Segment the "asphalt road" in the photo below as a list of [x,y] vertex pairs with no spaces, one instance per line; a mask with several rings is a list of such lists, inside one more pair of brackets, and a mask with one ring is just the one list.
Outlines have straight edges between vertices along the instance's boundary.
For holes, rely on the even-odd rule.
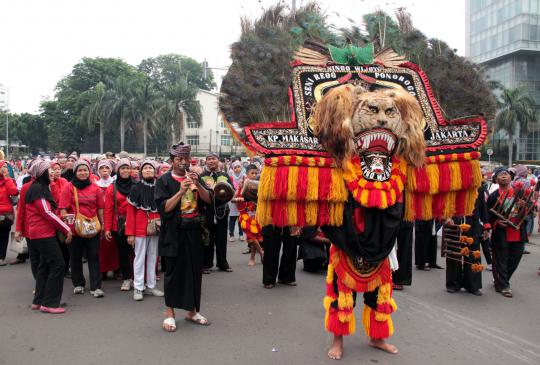
[[[325,356],[331,337],[324,332],[322,299],[325,287],[324,276],[304,273],[300,261],[297,270],[298,287],[278,286],[269,291],[261,286],[261,265],[247,267],[247,256],[239,254],[245,245],[239,242],[229,245],[229,261],[234,269],[233,273],[214,272],[203,279],[203,295],[202,312],[213,322],[210,327],[197,326],[179,319],[177,333],[166,333],[160,328],[163,317],[163,298],[148,297],[142,302],[133,302],[131,293],[119,292],[120,282],[104,281],[105,299],[72,295],[71,281],[66,280],[63,299],[67,304],[67,314],[55,316],[30,311],[33,283],[28,264],[0,267],[0,364],[78,364],[310,364],[330,364],[335,362]],[[355,336],[346,339],[343,364],[540,364],[540,278],[537,273],[540,262],[540,245],[532,244],[527,247],[533,254],[525,255],[512,281],[514,298],[508,299],[493,291],[490,272],[483,272],[484,294],[480,298],[467,293],[449,294],[444,289],[444,270],[413,271],[413,286],[395,294],[399,311],[393,316],[396,332],[391,340],[400,350],[399,355],[389,355],[369,347],[359,324]],[[534,235],[532,240],[540,243],[540,236]],[[359,307],[356,311],[358,321],[361,312]],[[177,318],[182,319],[182,313],[177,313]]]

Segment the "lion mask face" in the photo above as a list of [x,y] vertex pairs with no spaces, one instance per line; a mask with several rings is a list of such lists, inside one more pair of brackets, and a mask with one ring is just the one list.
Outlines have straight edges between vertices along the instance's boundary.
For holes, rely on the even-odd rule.
[[[422,123],[423,116],[420,106],[415,98],[404,90],[394,89],[381,89],[374,91],[368,91],[362,87],[347,84],[335,88],[326,93],[316,105],[313,113],[311,125],[315,133],[319,138],[323,146],[339,163],[355,154],[362,156],[364,161],[371,166],[376,177],[381,171],[381,166],[388,166],[391,156],[395,153],[414,166],[422,166],[425,158],[425,144]],[[380,176],[375,180],[386,180]],[[367,170],[364,174],[371,172]]]

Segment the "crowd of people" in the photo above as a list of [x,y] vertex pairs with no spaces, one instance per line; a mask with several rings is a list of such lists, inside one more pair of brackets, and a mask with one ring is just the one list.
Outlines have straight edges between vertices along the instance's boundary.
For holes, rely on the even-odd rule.
[[[262,264],[262,285],[269,290],[278,284],[296,286],[296,260],[303,260],[305,272],[323,272],[328,264],[330,242],[317,227],[261,227],[257,221],[257,188],[263,160],[255,158],[225,160],[213,152],[202,158],[192,158],[190,145],[179,143],[171,147],[169,160],[137,159],[122,151],[117,155],[110,153],[95,159],[86,159],[75,153],[67,155],[59,153],[52,157],[0,162],[0,266],[7,265],[6,254],[13,223],[15,241],[26,240],[28,252],[21,252],[10,264],[22,263],[29,259],[31,271],[36,281],[31,309],[49,313],[64,313],[65,309],[61,304],[64,278],[71,279],[74,294],[83,295],[88,287],[82,264],[87,263],[90,294],[96,298],[105,297],[102,280],[119,280],[119,291],[132,291],[134,301],[142,301],[145,295],[164,297],[167,310],[162,326],[165,331],[176,330],[175,309],[186,310],[186,319],[200,325],[209,325],[210,321],[200,313],[202,276],[211,274],[214,267],[223,272],[233,272],[226,256],[228,241],[245,240],[248,266],[256,266],[258,256]],[[480,248],[483,252],[488,270],[492,270],[495,290],[506,297],[511,297],[510,280],[519,263],[534,226],[535,208],[528,210],[523,224],[516,228],[509,224],[513,218],[510,213],[506,221],[492,212],[504,195],[518,197],[518,190],[525,187],[538,192],[537,177],[523,165],[511,169],[500,167],[491,172],[483,170],[484,182],[480,188],[473,215],[438,221],[403,222],[396,243],[399,269],[393,273],[393,290],[401,290],[412,283],[413,233],[415,237],[414,254],[416,270],[443,269],[437,264],[438,248],[437,236],[443,236],[442,252],[446,259],[446,288],[451,294],[464,289],[473,294],[481,295]],[[471,255],[452,249],[451,242],[467,242]],[[452,228],[468,226],[456,239]],[[163,275],[163,292],[156,285]]]

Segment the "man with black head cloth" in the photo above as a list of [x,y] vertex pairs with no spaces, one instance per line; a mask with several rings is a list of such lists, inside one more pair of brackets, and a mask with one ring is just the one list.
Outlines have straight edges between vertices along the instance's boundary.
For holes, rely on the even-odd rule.
[[181,143],[171,146],[170,154],[172,166],[172,170],[164,174],[157,180],[155,190],[155,199],[161,219],[161,227],[158,248],[159,254],[166,265],[166,269],[164,281],[164,293],[166,308],[166,317],[161,327],[168,332],[176,331],[175,308],[180,308],[187,311],[185,320],[201,325],[210,325],[209,320],[199,313],[200,308],[203,262],[203,228],[204,215],[201,210],[202,203],[211,203],[211,193],[201,184],[197,173],[188,170],[190,162],[190,154],[191,146]]

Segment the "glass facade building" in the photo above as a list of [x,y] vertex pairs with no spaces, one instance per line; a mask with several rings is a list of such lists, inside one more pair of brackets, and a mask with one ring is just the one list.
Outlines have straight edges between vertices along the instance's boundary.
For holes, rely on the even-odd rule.
[[[484,65],[491,80],[496,80],[508,88],[523,86],[535,100],[540,110],[540,0],[466,0],[466,54],[472,61]],[[537,121],[521,134],[517,159],[524,160],[540,160],[540,125]]]

